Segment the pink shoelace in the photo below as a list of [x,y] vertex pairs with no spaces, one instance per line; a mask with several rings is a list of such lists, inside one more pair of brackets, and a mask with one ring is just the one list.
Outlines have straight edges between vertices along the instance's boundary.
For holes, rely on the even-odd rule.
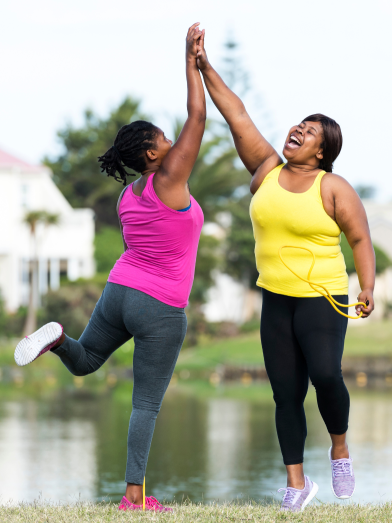
[[163,506],[155,497],[151,496],[145,498],[146,505],[148,505],[154,508],[161,509],[165,508]]

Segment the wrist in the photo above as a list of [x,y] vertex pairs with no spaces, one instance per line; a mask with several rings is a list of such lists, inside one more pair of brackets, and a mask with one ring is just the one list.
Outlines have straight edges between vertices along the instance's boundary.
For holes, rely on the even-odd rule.
[[373,294],[374,290],[374,286],[373,288],[371,287],[366,287],[362,289],[361,288],[361,293],[359,294],[364,293]]
[[207,61],[205,65],[204,64],[202,68],[199,68],[203,75],[209,75],[207,74],[213,70],[213,69],[210,63]]

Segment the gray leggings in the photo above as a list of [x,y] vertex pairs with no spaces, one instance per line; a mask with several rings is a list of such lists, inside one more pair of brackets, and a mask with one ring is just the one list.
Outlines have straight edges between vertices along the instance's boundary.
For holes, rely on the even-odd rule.
[[186,333],[187,319],[183,308],[179,308],[168,305],[138,290],[108,282],[86,328],[78,342],[67,336],[63,344],[52,351],[58,356],[70,372],[77,376],[83,376],[94,372],[101,367],[113,352],[133,337],[135,342],[133,361],[134,383],[132,401],[133,408],[130,420],[128,436],[128,454],[125,480],[130,483],[141,485],[143,482],[156,419],[165,393],[171,379],[178,356]]

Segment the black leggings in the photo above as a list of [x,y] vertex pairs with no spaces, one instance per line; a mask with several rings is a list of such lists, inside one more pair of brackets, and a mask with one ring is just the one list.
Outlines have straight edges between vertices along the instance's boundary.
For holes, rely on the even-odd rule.
[[[261,340],[267,373],[270,380],[276,405],[276,427],[285,465],[299,464],[303,462],[304,446],[307,433],[305,413],[303,404],[307,393],[309,376],[316,390],[319,410],[330,434],[340,435],[347,432],[350,401],[348,392],[343,380],[341,366],[347,323],[347,319],[336,312],[325,297],[299,298],[276,294],[263,289],[263,300],[261,320]],[[348,304],[348,295],[333,297],[342,304]]]

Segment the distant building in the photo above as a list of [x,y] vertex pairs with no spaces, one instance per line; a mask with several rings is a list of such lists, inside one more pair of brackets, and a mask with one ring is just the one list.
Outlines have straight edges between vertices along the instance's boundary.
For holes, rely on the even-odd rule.
[[45,294],[49,288],[55,290],[59,288],[61,275],[66,275],[70,281],[81,277],[86,278],[93,276],[95,271],[94,256],[94,212],[90,209],[73,209],[53,181],[51,172],[46,166],[33,166],[0,150],[0,292],[9,311],[14,311],[21,305],[26,305],[28,301],[31,276],[31,261],[34,257],[29,228],[24,222],[25,215],[31,211],[45,211],[59,216],[59,224],[46,227],[40,225],[37,229],[37,256],[39,260],[39,271],[38,286],[40,295]]

